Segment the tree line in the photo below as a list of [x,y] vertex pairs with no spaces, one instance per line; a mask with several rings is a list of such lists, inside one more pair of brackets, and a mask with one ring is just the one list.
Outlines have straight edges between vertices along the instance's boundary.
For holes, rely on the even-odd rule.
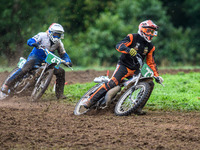
[[3,65],[11,65],[16,63],[18,57],[23,56],[28,56],[32,48],[26,45],[27,40],[39,32],[47,30],[50,24],[54,22],[60,23],[65,28],[65,37],[63,41],[67,52],[75,65],[84,66],[88,66],[93,65],[97,66],[101,65],[106,66],[115,65],[120,55],[115,49],[115,45],[129,33],[137,33],[139,22],[149,19],[153,20],[159,27],[158,36],[152,41],[156,47],[156,62],[162,66],[177,65],[200,65],[200,51],[198,50],[200,41],[200,31],[199,27],[200,9],[200,3],[196,0],[176,0],[172,1],[164,0],[96,0],[65,0],[61,1],[57,0],[49,0],[45,1],[35,0],[1,0],[0,11],[0,16],[1,20],[0,25],[0,59]]

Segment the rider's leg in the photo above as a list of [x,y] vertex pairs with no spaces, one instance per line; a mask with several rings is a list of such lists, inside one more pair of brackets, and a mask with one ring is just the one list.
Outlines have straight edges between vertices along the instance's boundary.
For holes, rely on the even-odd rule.
[[61,99],[60,98],[62,99],[67,98],[63,95],[64,91],[65,79],[65,73],[64,69],[60,67],[59,69],[54,69],[54,73],[56,76],[56,87],[55,91],[57,99]]
[[117,65],[117,67],[113,74],[113,75],[110,81],[106,83],[103,84],[95,93],[91,95],[87,102],[86,101],[85,107],[88,108],[94,104],[107,93],[107,91],[119,84],[123,79],[129,76],[132,76],[134,74],[135,70],[131,70],[126,67],[122,65]]
[[14,86],[16,82],[20,80],[26,73],[30,71],[35,64],[38,64],[38,61],[36,57],[32,56],[30,57],[29,57],[23,67],[18,69],[7,81],[2,88],[2,92],[6,93],[9,91],[7,90],[11,88],[10,87]]

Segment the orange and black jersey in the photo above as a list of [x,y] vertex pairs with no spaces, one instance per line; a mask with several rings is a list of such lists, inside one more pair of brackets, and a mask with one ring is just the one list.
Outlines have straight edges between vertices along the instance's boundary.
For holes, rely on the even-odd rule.
[[138,69],[137,61],[136,57],[131,57],[129,53],[130,49],[133,48],[142,56],[143,60],[144,60],[146,56],[146,62],[149,67],[154,71],[154,76],[159,76],[156,65],[154,60],[154,56],[155,46],[151,43],[148,42],[142,37],[138,34],[128,34],[125,38],[116,45],[116,49],[120,52],[122,53],[119,60],[118,64],[123,65],[127,67],[132,70],[134,70]]

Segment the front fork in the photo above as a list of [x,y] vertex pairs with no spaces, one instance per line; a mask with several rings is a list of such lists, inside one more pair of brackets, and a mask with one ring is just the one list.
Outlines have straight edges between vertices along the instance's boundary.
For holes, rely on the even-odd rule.
[[48,65],[49,64],[45,63],[44,67],[38,79],[37,80],[36,84],[34,85],[37,86],[38,86],[39,83]]
[[137,76],[137,78],[133,86],[132,88],[131,86],[131,92],[129,96],[129,101],[131,101],[131,97],[133,92],[135,91],[135,87],[136,87],[140,79],[142,74],[141,75],[141,71]]

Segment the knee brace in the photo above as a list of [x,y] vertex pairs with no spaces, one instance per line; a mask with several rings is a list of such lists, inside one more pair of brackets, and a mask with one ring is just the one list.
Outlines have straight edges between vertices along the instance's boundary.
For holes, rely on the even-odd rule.
[[118,86],[118,82],[116,78],[115,77],[111,77],[113,78],[107,83],[106,82],[106,87],[108,90],[116,86],[117,84]]

